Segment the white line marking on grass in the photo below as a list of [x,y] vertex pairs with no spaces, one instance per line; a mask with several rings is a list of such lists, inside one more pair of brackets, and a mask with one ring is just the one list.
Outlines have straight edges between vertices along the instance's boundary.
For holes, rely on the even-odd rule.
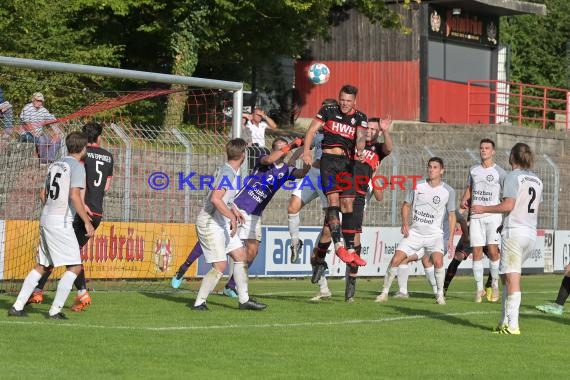
[[[473,311],[462,313],[438,313],[424,314],[396,317],[391,317],[375,319],[342,320],[306,322],[292,323],[272,323],[249,325],[232,324],[224,325],[184,326],[151,327],[139,326],[112,326],[61,322],[61,323],[33,321],[11,320],[0,321],[0,325],[28,325],[58,327],[71,327],[93,329],[126,330],[143,331],[164,331],[217,330],[241,328],[286,328],[303,327],[326,326],[366,324],[376,324],[410,320],[426,319],[430,318],[439,319],[443,319],[446,317],[458,317],[472,315],[488,315],[497,314],[497,312],[489,312]],[[539,314],[530,312],[520,314]]]

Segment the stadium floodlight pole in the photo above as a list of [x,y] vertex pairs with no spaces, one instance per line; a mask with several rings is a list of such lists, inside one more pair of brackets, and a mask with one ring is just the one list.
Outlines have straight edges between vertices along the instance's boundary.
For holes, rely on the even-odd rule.
[[233,98],[234,103],[232,117],[232,133],[233,137],[241,137],[241,124],[243,88],[243,83],[176,75],[121,69],[92,66],[88,65],[64,63],[51,61],[38,60],[19,58],[0,56],[0,66],[6,66],[24,68],[47,71],[66,72],[70,73],[95,75],[125,79],[129,79],[160,83],[175,84],[225,90],[234,91]]

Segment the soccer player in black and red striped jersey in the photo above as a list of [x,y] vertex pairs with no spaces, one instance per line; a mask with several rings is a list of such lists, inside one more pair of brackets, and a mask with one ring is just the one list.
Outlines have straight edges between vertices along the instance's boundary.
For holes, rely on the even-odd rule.
[[[101,222],[103,215],[103,202],[105,193],[109,190],[112,180],[114,163],[112,154],[108,151],[100,147],[103,126],[99,123],[91,122],[84,125],[82,129],[83,134],[88,138],[87,153],[84,161],[84,165],[86,173],[86,185],[84,194],[84,200],[85,208],[92,221],[92,225],[96,230]],[[89,306],[92,301],[87,289],[84,269],[82,265],[82,269],[74,283],[78,291],[77,296],[71,309],[78,312],[83,310]],[[51,273],[51,269],[44,273],[32,295],[27,303],[39,303],[43,302],[43,289]],[[80,247],[83,247],[87,243],[89,239],[86,235],[84,223],[76,216],[73,223],[74,230]]]
[[[322,154],[320,168],[322,188],[327,197],[328,205],[326,210],[325,223],[329,227],[337,256],[345,263],[360,266],[366,265],[365,261],[355,254],[354,245],[354,231],[353,218],[347,216],[353,212],[353,204],[355,193],[353,171],[354,159],[361,159],[364,151],[366,139],[367,118],[365,114],[356,109],[356,97],[358,89],[351,85],[345,85],[340,89],[338,105],[325,105],[319,110],[308,129],[305,138],[304,152],[302,158],[305,164],[312,165],[310,146],[317,131],[323,128]],[[317,257],[318,261],[314,267],[314,272],[321,271],[326,265],[324,257]],[[343,245],[341,238],[340,212],[343,216],[342,228],[345,241]],[[341,186],[341,178],[353,183],[346,186]]]
[[[389,129],[391,125],[391,118],[380,120],[380,118],[370,118],[368,121],[368,128],[366,138],[366,143],[362,160],[354,161],[354,171],[356,190],[356,195],[353,206],[353,213],[349,213],[347,217],[355,219],[348,224],[355,225],[355,245],[354,247],[356,255],[360,256],[361,252],[360,238],[364,216],[364,211],[366,202],[366,198],[370,190],[369,182],[377,172],[380,166],[380,162],[391,153],[393,146],[392,138],[389,133]],[[354,298],[356,287],[356,281],[358,270],[358,266],[353,264],[347,264],[346,271],[345,301],[352,302]],[[383,193],[376,190],[382,185],[373,188],[376,200],[380,201]],[[385,138],[383,143],[378,142],[378,138],[381,132]]]

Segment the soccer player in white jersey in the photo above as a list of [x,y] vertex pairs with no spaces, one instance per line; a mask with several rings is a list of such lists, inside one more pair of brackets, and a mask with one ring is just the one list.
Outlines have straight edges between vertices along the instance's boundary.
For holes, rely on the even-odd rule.
[[249,298],[248,289],[248,275],[245,250],[237,232],[238,221],[244,222],[243,217],[237,210],[233,203],[238,186],[238,171],[245,159],[246,143],[241,137],[229,141],[226,145],[227,162],[217,173],[214,184],[204,200],[204,204],[197,218],[196,227],[199,241],[204,253],[205,261],[213,266],[203,279],[192,310],[207,311],[208,309],[206,302],[208,296],[215,288],[222,276],[227,264],[227,255],[231,256],[234,260],[233,271],[239,302],[239,309],[260,310],[267,308],[265,304],[257,302]]
[[68,319],[61,311],[76,279],[81,270],[81,261],[79,244],[74,231],[73,224],[74,217],[77,213],[85,225],[86,237],[93,237],[94,230],[89,217],[85,210],[81,194],[81,190],[85,188],[85,170],[80,161],[86,156],[87,137],[79,132],[71,132],[66,138],[66,145],[69,155],[50,165],[44,186],[39,194],[43,205],[40,221],[40,242],[38,250],[37,264],[26,277],[15,302],[8,312],[9,316],[23,317],[27,315],[23,310],[26,303],[44,272],[51,266],[57,267],[65,265],[67,269],[61,278],[59,282],[53,303],[48,313],[49,318],[61,320]]
[[[453,251],[453,230],[456,224],[455,209],[455,190],[441,180],[444,170],[444,164],[442,159],[438,157],[431,157],[427,165],[428,177],[427,181],[418,181],[416,188],[409,191],[401,210],[402,224],[401,231],[404,237],[399,244],[387,270],[384,280],[384,286],[381,293],[376,297],[376,302],[387,302],[390,286],[397,273],[398,266],[408,257],[415,255],[423,248],[426,255],[430,255],[435,268],[435,276],[437,289],[436,294],[436,303],[445,304],[443,289],[445,271],[443,265],[443,259],[444,243],[449,251]],[[444,232],[442,228],[444,218],[448,218],[449,234],[448,242],[443,241]]]
[[472,214],[479,215],[486,213],[505,213],[501,238],[502,236],[500,267],[501,278],[504,284],[502,305],[503,311],[501,319],[494,332],[503,334],[520,335],[519,322],[519,311],[521,300],[521,291],[520,284],[522,265],[534,249],[537,233],[539,204],[542,202],[543,183],[530,169],[535,158],[529,146],[524,143],[517,143],[512,147],[509,159],[512,169],[505,178],[502,196],[502,202],[493,206],[474,205],[471,209]]
[[[473,273],[476,284],[475,302],[482,302],[483,297],[487,296],[488,301],[495,302],[499,300],[498,280],[499,276],[499,252],[498,245],[500,241],[500,235],[498,229],[502,222],[502,217],[500,213],[488,213],[471,216],[469,229],[471,246],[473,250]],[[499,166],[494,163],[495,143],[490,139],[481,139],[479,147],[481,163],[470,168],[467,184],[461,200],[461,207],[468,209],[471,205],[491,206],[499,204],[501,191],[506,172]],[[483,285],[483,278],[484,272],[482,260],[484,246],[488,246],[489,268],[492,279],[492,291],[485,291]]]

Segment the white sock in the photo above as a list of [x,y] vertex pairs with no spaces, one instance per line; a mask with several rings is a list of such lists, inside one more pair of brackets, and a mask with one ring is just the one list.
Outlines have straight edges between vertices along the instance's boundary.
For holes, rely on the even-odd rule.
[[54,300],[49,311],[49,315],[53,315],[57,314],[61,311],[64,306],[67,299],[70,293],[74,282],[78,275],[68,270],[67,269],[59,281],[56,292]]
[[[233,276],[234,270],[234,261],[232,257],[230,256],[228,256],[228,278],[230,278]],[[244,247],[245,247],[245,243],[244,243]],[[242,242],[245,242],[243,241],[242,239]],[[235,281],[235,278],[234,279]]]
[[403,294],[407,294],[408,292],[407,286],[408,282],[409,272],[409,267],[407,264],[403,264],[398,267],[398,269],[397,273],[398,279],[399,292]]
[[300,212],[293,214],[288,214],[288,228],[291,238],[291,244],[292,246],[296,245],[299,241],[300,216]]
[[515,292],[510,295],[508,295],[507,304],[508,322],[510,330],[515,330],[519,328],[519,312],[521,300],[521,292]]
[[387,272],[384,278],[384,285],[382,291],[382,293],[388,294],[392,283],[396,276],[398,272],[398,268],[397,267],[395,268],[391,266],[389,266],[387,270]]
[[324,275],[319,279],[318,283],[319,287],[321,293],[325,293],[329,292],[328,283],[328,282],[325,276]]
[[22,287],[13,306],[16,310],[21,311],[24,307],[29,298],[34,291],[42,275],[35,269],[32,269],[26,277],[22,285]]
[[234,274],[234,280],[236,284],[236,290],[238,294],[238,298],[240,303],[244,303],[249,300],[248,287],[248,265],[243,262],[235,262],[234,265],[233,276]]
[[437,268],[434,270],[434,274],[436,285],[436,296],[438,297],[443,296],[443,289],[445,277],[445,270],[442,266],[442,268]]
[[87,293],[87,290],[85,289],[81,289],[77,291],[77,295],[80,297]]
[[477,261],[473,261],[473,273],[476,284],[476,288],[478,292],[482,292],[483,290],[483,276],[484,272],[483,268],[483,264],[481,260]]
[[508,295],[507,290],[507,286],[503,286],[502,297],[502,314],[501,319],[499,323],[500,327],[508,323],[507,314],[507,297]]
[[221,278],[222,278],[223,274],[215,269],[213,267],[203,278],[201,284],[197,297],[195,301],[194,306],[198,306],[206,302],[208,296],[215,288]]
[[500,259],[496,261],[490,261],[489,268],[490,268],[490,272],[492,279],[492,287],[494,288],[498,288],[499,270]]
[[437,295],[437,284],[435,276],[435,270],[433,266],[426,268],[424,268],[425,275],[427,280],[429,284],[432,288],[433,295]]

